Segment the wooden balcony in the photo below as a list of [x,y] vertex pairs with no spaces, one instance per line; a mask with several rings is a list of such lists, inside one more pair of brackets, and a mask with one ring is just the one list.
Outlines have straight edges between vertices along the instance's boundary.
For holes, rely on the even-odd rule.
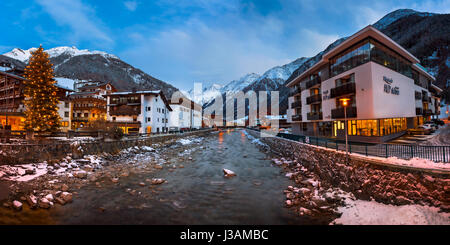
[[134,106],[123,105],[119,106],[111,107],[109,113],[112,116],[137,116],[141,113],[141,109],[140,106]]

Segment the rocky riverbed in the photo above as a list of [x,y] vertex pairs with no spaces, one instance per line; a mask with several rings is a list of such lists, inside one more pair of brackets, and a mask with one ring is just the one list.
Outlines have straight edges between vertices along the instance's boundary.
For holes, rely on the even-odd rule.
[[[98,189],[108,185],[120,183],[121,179],[125,178],[134,173],[148,173],[160,171],[165,168],[173,171],[178,168],[184,168],[184,164],[173,164],[176,163],[188,163],[191,158],[188,154],[200,148],[193,149],[192,145],[200,143],[203,136],[191,136],[180,139],[175,138],[149,146],[131,147],[120,151],[114,154],[104,153],[100,155],[87,155],[79,159],[73,159],[70,153],[63,159],[32,164],[14,165],[0,165],[0,172],[0,199],[3,208],[15,211],[14,215],[23,210],[50,209],[56,206],[62,206],[72,202],[78,195],[78,190],[87,185],[95,185]],[[160,178],[144,179],[139,186],[156,186],[164,183],[166,179]],[[0,218],[0,223],[6,224],[12,220]],[[137,190],[130,190],[131,195]]]

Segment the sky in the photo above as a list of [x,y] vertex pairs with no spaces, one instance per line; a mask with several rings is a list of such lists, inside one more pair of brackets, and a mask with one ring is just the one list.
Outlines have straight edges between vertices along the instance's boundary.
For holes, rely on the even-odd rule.
[[2,33],[0,40],[0,55],[16,48],[28,49],[42,44],[45,49],[61,46],[75,46],[80,49],[99,50],[119,56],[122,60],[154,77],[169,83],[180,89],[189,90],[195,82],[223,84],[241,77],[249,73],[261,74],[272,67],[286,64],[298,58],[314,56],[338,38],[351,35],[367,25],[374,23],[388,13],[400,8],[409,8],[419,11],[438,13],[450,13],[450,0],[379,0],[375,1],[357,0],[268,0],[250,1],[228,0],[154,0],[150,1],[138,0],[17,0],[0,2],[0,26]]

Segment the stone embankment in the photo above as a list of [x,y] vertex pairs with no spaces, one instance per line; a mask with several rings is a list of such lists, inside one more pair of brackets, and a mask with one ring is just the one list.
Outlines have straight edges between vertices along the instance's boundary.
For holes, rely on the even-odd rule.
[[180,134],[157,135],[155,136],[109,141],[101,140],[81,141],[65,141],[61,140],[57,141],[34,144],[0,144],[0,165],[9,164],[20,164],[46,161],[48,162],[57,161],[66,157],[69,153],[75,158],[81,158],[86,155],[92,155],[104,153],[109,153],[114,154],[124,149],[137,146],[138,147],[144,146],[193,135],[203,134],[205,132],[211,132],[210,128],[205,130],[193,131]]
[[[450,212],[450,174],[424,172],[390,166],[377,165],[363,160],[350,158],[347,163],[345,153],[322,149],[276,137],[261,137],[260,141],[264,143],[261,149],[274,158],[275,164],[282,166],[287,172],[286,176],[295,181],[295,186],[288,187],[285,192],[287,198],[286,205],[290,207],[295,207],[300,215],[310,215],[328,213],[333,214],[338,206],[343,204],[343,196],[354,199],[373,200],[386,204],[400,205],[411,204],[416,204],[439,207],[442,211]],[[254,131],[247,131],[254,137],[259,137],[259,133]]]

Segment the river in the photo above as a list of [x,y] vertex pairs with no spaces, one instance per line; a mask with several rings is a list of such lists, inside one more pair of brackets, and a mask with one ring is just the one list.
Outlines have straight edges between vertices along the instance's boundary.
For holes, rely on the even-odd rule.
[[[22,215],[29,216],[36,216],[29,219],[25,219],[22,223],[79,224],[252,224],[258,225],[281,224],[309,224],[320,223],[320,221],[298,216],[290,209],[284,207],[285,196],[282,191],[288,186],[292,184],[280,167],[273,165],[269,157],[259,151],[256,145],[249,140],[242,130],[230,130],[213,133],[209,136],[199,138],[199,143],[192,143],[190,156],[192,160],[181,162],[173,159],[170,163],[178,166],[182,164],[184,168],[173,168],[165,167],[161,170],[151,171],[133,172],[129,176],[120,178],[120,183],[104,183],[101,189],[92,182],[77,190],[77,194],[72,203],[64,206],[57,205],[49,210],[30,210],[26,208],[21,212],[11,216],[11,219]],[[164,178],[167,182],[156,186],[144,181],[153,178]],[[233,171],[238,175],[231,178],[225,178],[223,172],[224,167]],[[167,147],[167,154],[183,154],[175,147]],[[145,182],[146,186],[140,186],[139,182]]]

